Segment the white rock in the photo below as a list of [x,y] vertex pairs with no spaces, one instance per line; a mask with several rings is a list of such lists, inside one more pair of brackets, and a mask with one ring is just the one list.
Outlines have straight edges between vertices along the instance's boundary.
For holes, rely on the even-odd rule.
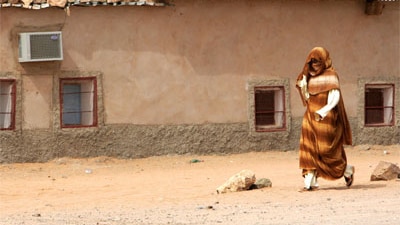
[[247,190],[251,187],[250,186],[254,184],[256,180],[255,174],[253,171],[249,170],[243,170],[229,178],[224,184],[217,188],[217,193],[220,194],[228,192],[228,191],[233,192]]

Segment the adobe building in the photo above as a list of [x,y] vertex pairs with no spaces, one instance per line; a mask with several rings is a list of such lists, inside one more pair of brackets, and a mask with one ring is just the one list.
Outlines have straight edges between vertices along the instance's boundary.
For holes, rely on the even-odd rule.
[[299,141],[301,120],[305,110],[295,87],[296,77],[301,71],[310,50],[317,45],[329,50],[334,66],[340,77],[342,94],[351,124],[354,145],[369,144],[389,145],[400,143],[400,10],[399,1],[355,0],[254,0],[178,0],[162,1],[140,0],[0,0],[0,162],[41,162],[60,157],[84,157],[107,156],[126,158],[134,158],[172,154],[221,154],[275,150],[297,150]]

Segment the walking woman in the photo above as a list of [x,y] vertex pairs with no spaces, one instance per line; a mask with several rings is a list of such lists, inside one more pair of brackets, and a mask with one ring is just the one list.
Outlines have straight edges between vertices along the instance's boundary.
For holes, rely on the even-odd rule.
[[333,180],[345,177],[346,186],[350,187],[353,182],[355,170],[353,166],[347,164],[347,160],[343,145],[352,145],[352,139],[351,130],[345,110],[340,88],[338,75],[333,68],[331,59],[327,50],[321,47],[316,47],[312,49],[307,58],[303,69],[297,79],[296,87],[299,91],[303,104],[306,108],[302,123],[299,154],[299,163],[304,179],[304,190],[312,190],[319,187],[317,180],[320,177],[329,180]]

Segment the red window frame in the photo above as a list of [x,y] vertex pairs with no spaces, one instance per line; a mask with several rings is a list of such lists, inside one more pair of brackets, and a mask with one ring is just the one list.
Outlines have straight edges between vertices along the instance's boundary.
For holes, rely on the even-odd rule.
[[[285,91],[284,86],[259,86],[254,88],[254,123],[256,132],[262,132],[281,131],[286,129],[286,114],[285,95]],[[282,96],[278,99],[281,109],[277,109],[276,106],[277,104],[275,96],[276,95],[276,91],[280,91]],[[281,122],[275,120],[278,113],[281,114],[279,118],[280,118]]]
[[14,130],[15,128],[15,106],[17,101],[16,100],[16,85],[17,87],[16,83],[17,83],[15,79],[0,79],[0,82],[9,82],[11,86],[11,93],[2,93],[0,90],[0,95],[11,95],[11,111],[9,112],[1,112],[0,110],[0,114],[11,114],[11,118],[10,125],[9,127],[0,127],[0,130]]

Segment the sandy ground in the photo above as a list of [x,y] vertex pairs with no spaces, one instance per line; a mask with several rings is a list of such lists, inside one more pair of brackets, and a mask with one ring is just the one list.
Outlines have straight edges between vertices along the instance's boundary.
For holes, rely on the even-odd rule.
[[[129,160],[102,157],[89,159],[78,159],[62,158],[47,163],[25,164],[0,164],[0,225],[41,224],[111,225],[134,224],[314,224],[391,224],[400,224],[400,181],[397,179],[389,181],[370,181],[370,175],[380,161],[385,161],[400,164],[400,144],[391,146],[359,146],[346,148],[349,163],[356,167],[355,182],[351,188],[346,188],[344,179],[332,181],[319,180],[320,190],[310,192],[299,192],[302,188],[303,182],[298,165],[298,151],[292,151],[250,152],[252,153],[218,156],[168,156]],[[217,194],[215,189],[230,177],[243,169],[249,169],[255,172],[257,179],[270,178],[273,187],[233,193]],[[189,163],[193,159],[199,159],[204,161],[196,163]]]

